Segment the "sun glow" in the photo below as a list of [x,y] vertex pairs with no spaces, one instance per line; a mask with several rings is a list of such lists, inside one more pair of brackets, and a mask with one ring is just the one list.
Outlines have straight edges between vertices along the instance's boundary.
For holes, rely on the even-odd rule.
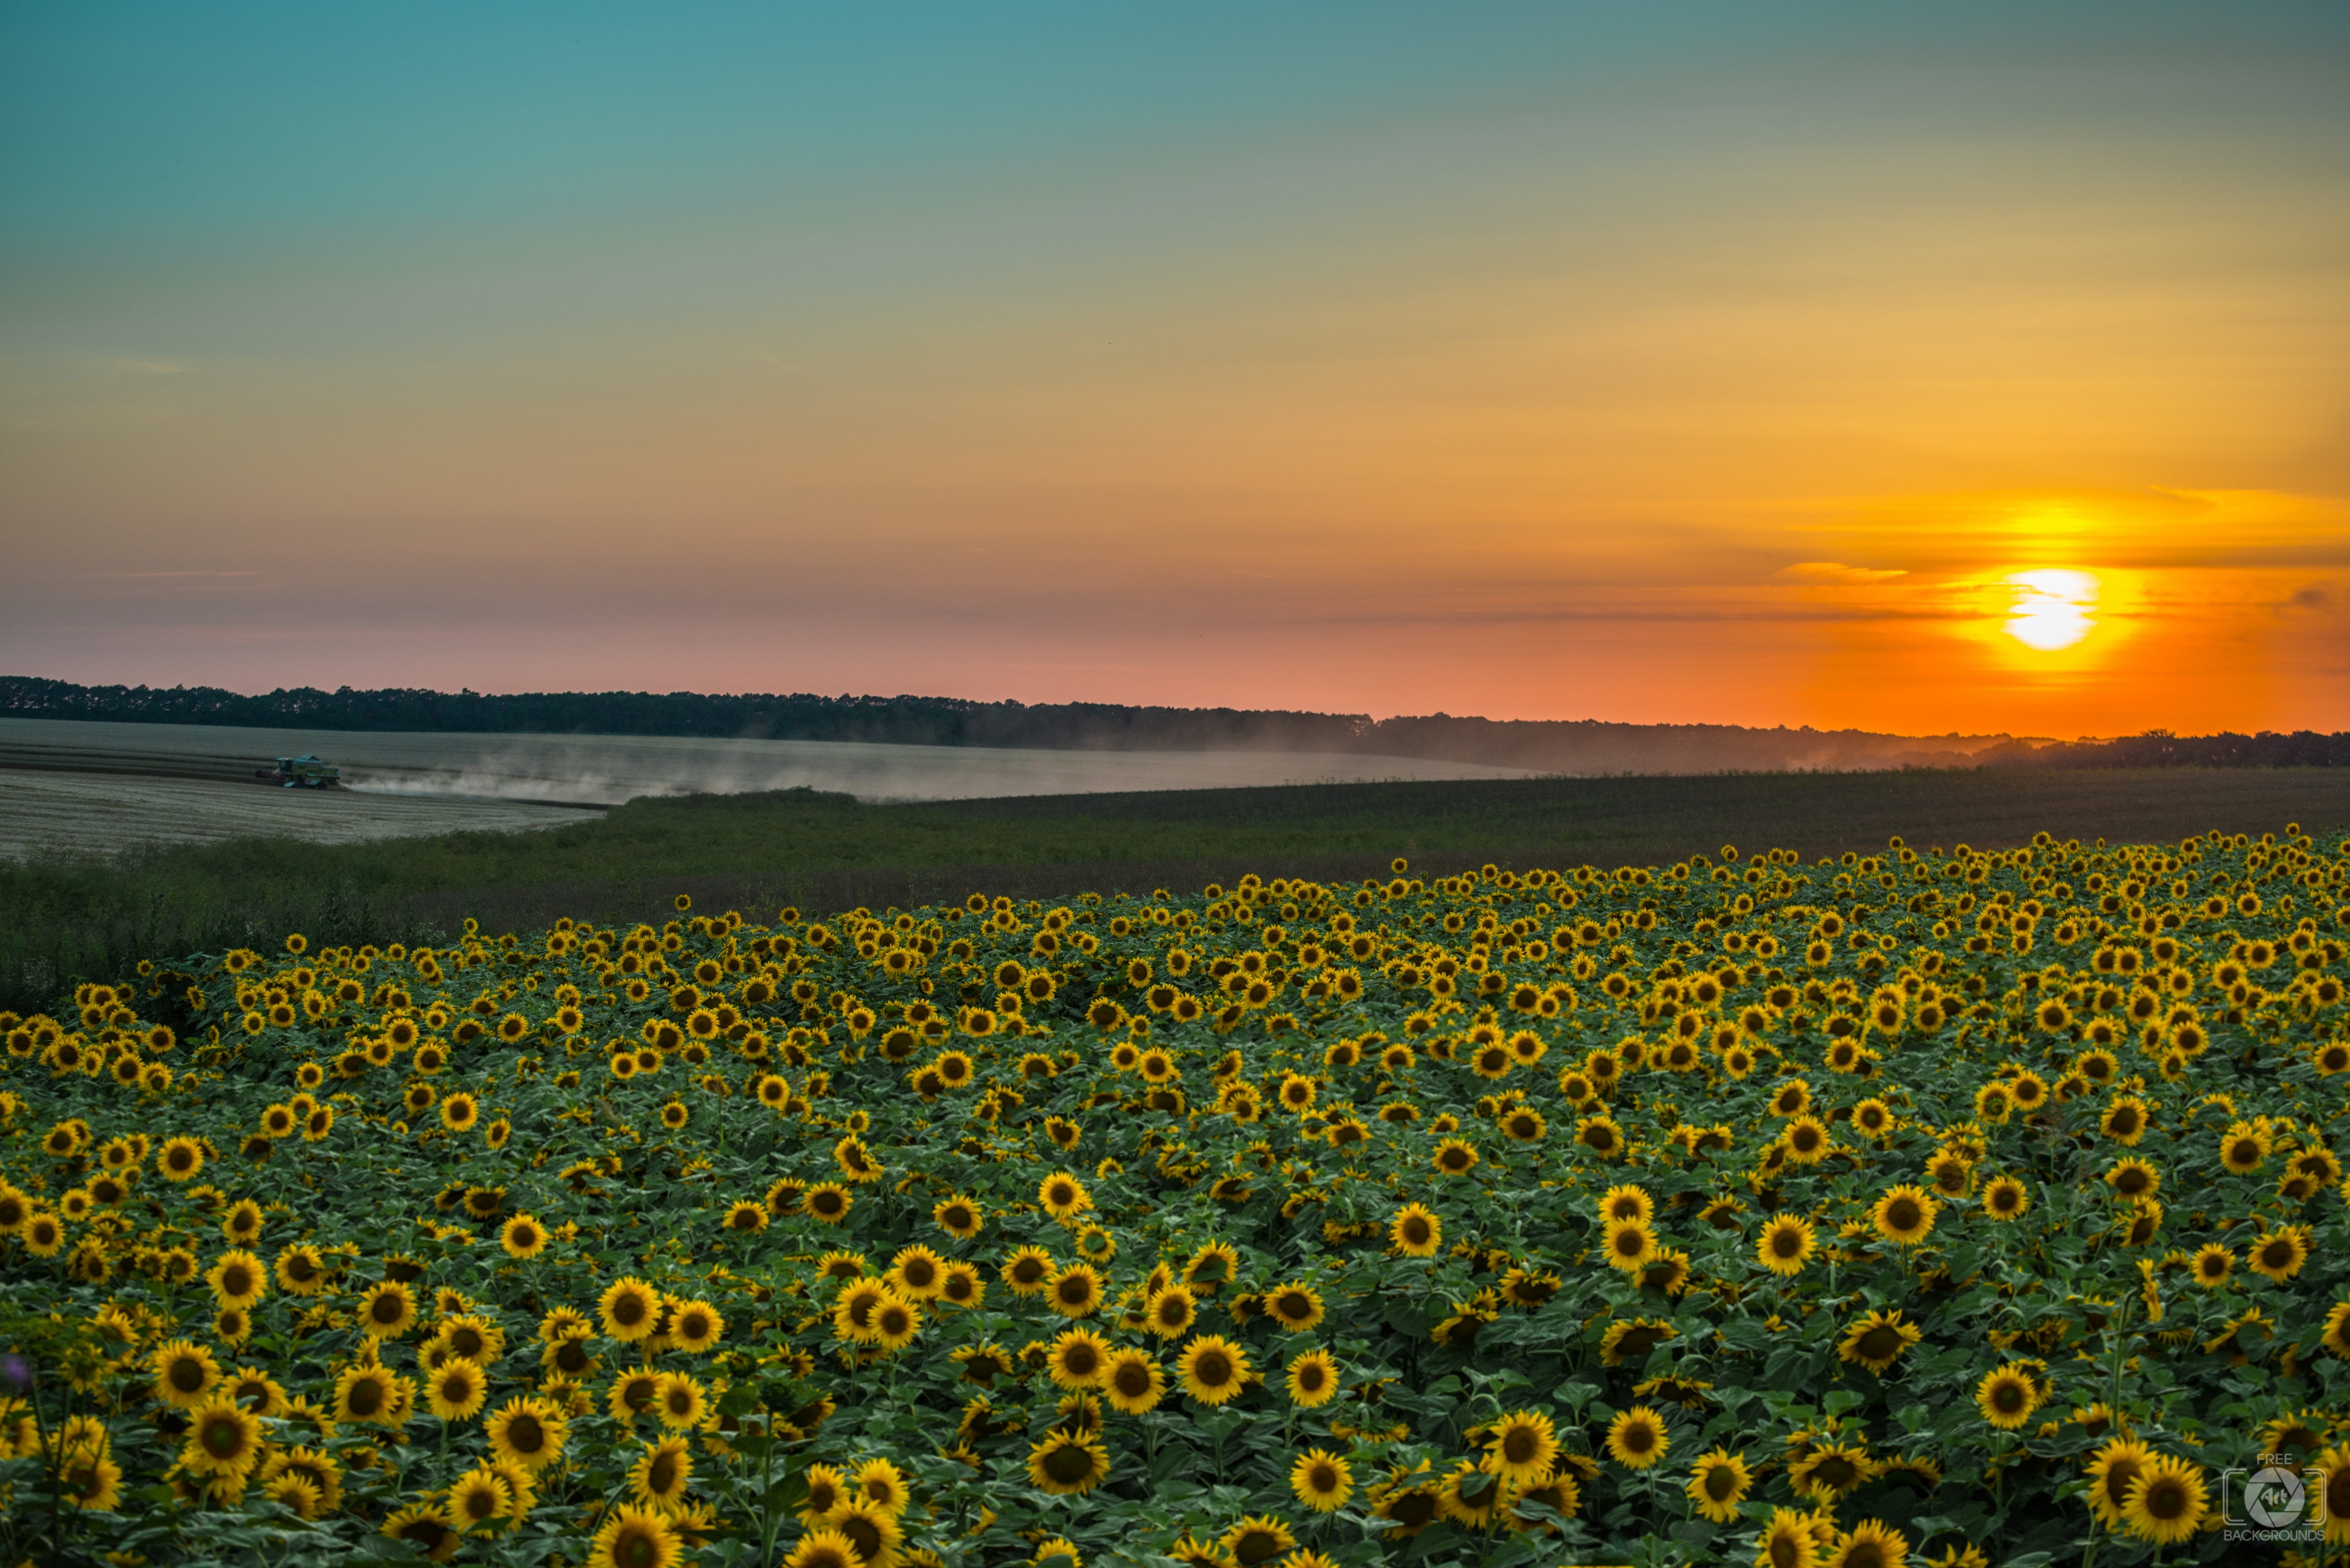
[[2089,612],[2096,607],[2099,595],[2098,578],[2087,573],[2063,569],[2039,569],[2011,574],[2005,580],[2013,595],[2004,631],[2022,644],[2040,651],[2054,651],[2079,643],[2097,624]]

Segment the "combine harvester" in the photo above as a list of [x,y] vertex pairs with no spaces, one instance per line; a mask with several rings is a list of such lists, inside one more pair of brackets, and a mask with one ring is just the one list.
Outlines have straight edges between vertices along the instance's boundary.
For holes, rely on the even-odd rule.
[[287,788],[320,788],[339,785],[339,768],[310,754],[305,756],[277,759],[275,769],[257,769],[255,774],[257,781],[280,784]]

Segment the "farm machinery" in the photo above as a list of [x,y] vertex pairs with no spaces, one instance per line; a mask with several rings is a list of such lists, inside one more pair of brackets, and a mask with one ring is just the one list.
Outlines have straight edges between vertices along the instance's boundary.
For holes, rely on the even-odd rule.
[[339,768],[310,754],[277,759],[274,769],[257,769],[255,775],[259,782],[278,784],[286,788],[321,788],[338,785],[339,782]]

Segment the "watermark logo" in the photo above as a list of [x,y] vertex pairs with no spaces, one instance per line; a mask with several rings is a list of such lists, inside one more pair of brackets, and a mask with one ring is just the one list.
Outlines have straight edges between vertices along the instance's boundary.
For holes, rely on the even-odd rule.
[[2220,1471],[2219,1495],[2225,1540],[2230,1542],[2314,1542],[2323,1535],[2326,1517],[2324,1471],[2297,1466],[2298,1455],[2262,1454],[2253,1468],[2233,1468]]

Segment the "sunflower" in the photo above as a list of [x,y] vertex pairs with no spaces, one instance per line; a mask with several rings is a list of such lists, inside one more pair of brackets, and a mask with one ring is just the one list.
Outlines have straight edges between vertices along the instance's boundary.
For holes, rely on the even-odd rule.
[[646,1507],[668,1511],[682,1501],[694,1468],[691,1449],[685,1438],[670,1437],[645,1447],[628,1472],[630,1493]]
[[2129,1199],[2154,1197],[2159,1190],[2161,1180],[2160,1171],[2148,1162],[2134,1158],[2126,1158],[2116,1161],[2106,1170],[2102,1178],[2118,1197]]
[[1394,1216],[1388,1227],[1392,1249],[1403,1256],[1422,1258],[1433,1256],[1441,1245],[1442,1227],[1439,1217],[1422,1205],[1413,1203],[1406,1206]]
[[1684,1489],[1691,1502],[1705,1518],[1718,1523],[1731,1523],[1738,1518],[1739,1506],[1752,1488],[1752,1479],[1742,1454],[1734,1454],[1719,1447],[1699,1459]]
[[1621,1318],[1611,1324],[1604,1336],[1601,1348],[1603,1366],[1617,1366],[1627,1361],[1644,1362],[1657,1345],[1676,1336],[1676,1331],[1669,1320],[1651,1318]]
[[1438,1508],[1446,1517],[1466,1528],[1482,1531],[1492,1525],[1512,1501],[1512,1490],[1502,1478],[1463,1460],[1444,1479],[1437,1492]]
[[2350,1448],[2336,1447],[2326,1449],[2309,1461],[2309,1466],[2321,1471],[2320,1490],[2324,1500],[2324,1540],[2335,1545],[2350,1541]]
[[292,1294],[306,1297],[318,1294],[328,1284],[328,1272],[323,1256],[316,1248],[306,1244],[296,1244],[281,1250],[275,1266],[275,1273],[279,1285]]
[[1575,1142],[1604,1158],[1615,1157],[1625,1153],[1626,1144],[1620,1126],[1612,1118],[1603,1114],[1582,1118],[1578,1125]]
[[1607,1429],[1605,1445],[1610,1456],[1628,1469],[1642,1469],[1659,1462],[1670,1447],[1669,1436],[1661,1417],[1650,1407],[1638,1406],[1615,1415]]
[[2330,1310],[2321,1337],[2321,1344],[2329,1353],[2339,1358],[2350,1358],[2350,1299],[2335,1303]]
[[185,1339],[170,1341],[156,1349],[150,1360],[154,1372],[152,1390],[161,1402],[183,1410],[196,1407],[221,1380],[222,1370],[211,1352]]
[[[1336,1396],[1340,1381],[1340,1370],[1336,1359],[1326,1351],[1313,1350],[1293,1356],[1287,1364],[1285,1385],[1288,1395],[1293,1403],[1303,1408],[1318,1407]],[[2345,1314],[2350,1316],[2350,1304],[2345,1304]]]
[[1166,1385],[1165,1376],[1155,1358],[1141,1349],[1127,1349],[1111,1353],[1101,1377],[1102,1393],[1112,1407],[1128,1415],[1140,1415],[1157,1407],[1163,1396]]
[[234,1249],[223,1253],[206,1275],[206,1282],[217,1302],[224,1307],[250,1308],[265,1293],[269,1274],[261,1258],[247,1250]]
[[1922,1189],[1904,1184],[1887,1190],[1873,1207],[1871,1217],[1876,1231],[1884,1239],[1904,1245],[1913,1245],[1924,1240],[1933,1228],[1939,1207]]
[[1303,1505],[1318,1513],[1330,1513],[1345,1504],[1353,1492],[1352,1471],[1347,1459],[1322,1449],[1313,1449],[1298,1458],[1289,1472],[1290,1486]]
[[1598,1203],[1598,1215],[1604,1221],[1617,1222],[1632,1220],[1653,1221],[1655,1211],[1654,1199],[1643,1189],[1636,1185],[1626,1184],[1610,1187]]
[[660,1305],[659,1293],[643,1281],[625,1276],[608,1288],[599,1298],[598,1309],[605,1334],[628,1344],[639,1343],[650,1337],[658,1325]]
[[939,1293],[945,1261],[930,1247],[917,1244],[899,1250],[884,1277],[901,1296],[910,1301],[922,1302],[934,1298]]
[[1627,1272],[1638,1272],[1658,1255],[1659,1245],[1655,1233],[1643,1220],[1610,1221],[1607,1227],[1603,1247],[1605,1260],[1610,1266]]
[[[57,1499],[83,1511],[110,1512],[120,1508],[122,1467],[107,1454],[96,1449],[85,1448],[63,1452],[53,1471]],[[315,1517],[313,1513],[303,1513],[304,1519]]]
[[1181,1284],[1170,1284],[1149,1296],[1144,1308],[1144,1325],[1151,1334],[1169,1339],[1180,1338],[1190,1330],[1197,1316],[1197,1301],[1191,1289]]
[[1809,1223],[1792,1215],[1777,1215],[1764,1227],[1757,1245],[1757,1260],[1773,1273],[1790,1277],[1800,1272],[1816,1249],[1815,1229]]
[[485,1421],[484,1432],[492,1453],[497,1460],[518,1466],[533,1476],[558,1459],[567,1437],[567,1417],[544,1398],[519,1397],[511,1398]]
[[478,1100],[469,1093],[460,1092],[450,1095],[440,1102],[440,1118],[444,1127],[452,1132],[463,1132],[471,1128],[479,1116]]
[[1284,1523],[1273,1516],[1246,1516],[1224,1533],[1218,1542],[1232,1563],[1243,1568],[1254,1568],[1288,1552],[1295,1546],[1295,1538]]
[[672,1372],[660,1375],[654,1394],[654,1412],[662,1425],[675,1430],[687,1430],[701,1425],[708,1412],[707,1397],[702,1384],[689,1376]]
[[1440,1141],[1431,1156],[1431,1165],[1440,1173],[1455,1176],[1466,1174],[1479,1163],[1479,1155],[1473,1145],[1461,1139],[1449,1137]]
[[1302,1282],[1284,1285],[1266,1293],[1263,1299],[1265,1312],[1286,1332],[1294,1334],[1308,1331],[1322,1322],[1325,1315],[1324,1302],[1318,1293]]
[[1092,1208],[1092,1203],[1085,1187],[1072,1175],[1064,1171],[1047,1177],[1039,1182],[1036,1201],[1055,1220],[1066,1220]]
[[1902,1568],[1908,1560],[1908,1542],[1898,1530],[1877,1520],[1865,1520],[1840,1540],[1829,1568]]
[[672,1522],[661,1513],[624,1504],[614,1510],[594,1537],[588,1568],[674,1568],[685,1548]]
[[1047,1349],[1045,1363],[1048,1375],[1056,1386],[1073,1390],[1099,1386],[1107,1372],[1110,1353],[1109,1344],[1097,1334],[1083,1328],[1073,1328],[1064,1332]]
[[884,1173],[881,1165],[874,1159],[869,1149],[860,1137],[853,1134],[839,1140],[833,1151],[836,1162],[846,1179],[853,1183],[863,1184],[878,1181]]
[[404,1423],[412,1395],[407,1381],[375,1365],[361,1365],[346,1369],[338,1379],[335,1394],[334,1417],[337,1421],[377,1424],[396,1428]]
[[842,1471],[829,1465],[815,1464],[808,1467],[804,1478],[807,1494],[796,1514],[801,1523],[812,1529],[826,1524],[836,1511],[849,1501],[850,1484]]
[[1861,1488],[1877,1473],[1879,1468],[1862,1446],[1828,1444],[1813,1448],[1789,1466],[1788,1483],[1795,1494],[1830,1504]]
[[2190,1261],[2189,1272],[2196,1283],[2207,1289],[2215,1289],[2226,1283],[2231,1277],[2236,1260],[2232,1249],[2214,1241],[2202,1246]]
[[1045,1293],[1053,1310],[1064,1316],[1075,1319],[1089,1316],[1098,1310],[1104,1297],[1104,1282],[1099,1273],[1089,1264],[1078,1262],[1055,1272],[1046,1283]]
[[1091,1491],[1106,1480],[1110,1466],[1106,1450],[1098,1439],[1055,1429],[1031,1448],[1025,1466],[1033,1484],[1054,1495],[1077,1495]]
[[1374,1490],[1375,1502],[1371,1510],[1375,1517],[1392,1521],[1398,1527],[1384,1533],[1387,1540],[1409,1540],[1415,1537],[1438,1518],[1441,1511],[1437,1491],[1426,1486],[1399,1488],[1392,1480]]
[[2018,1219],[2030,1210],[2032,1201],[2029,1189],[2013,1176],[2002,1175],[1994,1179],[1984,1187],[1981,1200],[1983,1213],[1996,1222],[2008,1222]]
[[2026,1423],[2041,1401],[2038,1386],[2027,1369],[2007,1365],[1986,1374],[1977,1386],[1976,1403],[1984,1418],[1996,1428],[2012,1431],[2020,1428]]
[[1860,1365],[1876,1373],[1882,1374],[1903,1352],[1922,1341],[1922,1332],[1914,1325],[1904,1322],[1902,1311],[1872,1311],[1848,1327],[1837,1345],[1838,1359]]
[[1041,1247],[1024,1246],[1012,1253],[1001,1270],[1001,1277],[1015,1294],[1025,1296],[1041,1293],[1058,1268],[1050,1253]]
[[970,1240],[978,1234],[984,1222],[983,1211],[978,1203],[968,1198],[955,1197],[941,1200],[932,1210],[932,1220],[946,1232],[959,1240]]
[[986,1288],[984,1281],[973,1266],[959,1262],[947,1264],[941,1275],[940,1291],[937,1301],[946,1306],[959,1308],[976,1308],[983,1303]]
[[1814,1165],[1826,1158],[1831,1150],[1832,1139],[1826,1126],[1813,1116],[1804,1114],[1790,1120],[1781,1134],[1779,1143],[1789,1159],[1799,1165]]
[[725,1320],[716,1308],[706,1302],[693,1301],[676,1307],[671,1315],[669,1336],[671,1347],[698,1355],[710,1353],[724,1334]]
[[783,1568],[863,1568],[862,1558],[847,1536],[827,1528],[813,1530],[799,1542],[784,1560]]
[[518,1214],[508,1219],[501,1229],[500,1239],[501,1247],[508,1255],[519,1261],[526,1261],[538,1255],[548,1244],[546,1230],[529,1214]]
[[2146,1101],[2133,1096],[2116,1097],[2102,1115],[2099,1125],[2102,1133],[2125,1147],[2134,1147],[2144,1136],[2149,1124],[2149,1111]]
[[2127,1485],[2123,1516],[2125,1527],[2134,1535],[2164,1546],[2182,1542],[2198,1534],[2210,1507],[2202,1469],[2190,1461],[2168,1456],[2149,1457]]
[[436,1417],[444,1422],[468,1419],[480,1410],[487,1398],[487,1379],[480,1364],[457,1355],[432,1370],[424,1386],[427,1407]]
[[240,1480],[258,1464],[265,1447],[261,1419],[226,1398],[216,1398],[194,1408],[190,1414],[187,1438],[178,1459],[181,1465],[198,1475]]
[[205,1158],[203,1145],[193,1138],[177,1136],[166,1140],[162,1146],[158,1162],[159,1170],[168,1181],[182,1183],[192,1179],[202,1170]]
[[2248,1267],[2266,1278],[2281,1283],[2299,1274],[2310,1254],[2310,1233],[2306,1226],[2293,1225],[2273,1231],[2252,1245],[2247,1259]]
[[1772,1518],[1762,1537],[1756,1558],[1758,1568],[1818,1568],[1820,1561],[1818,1548],[1812,1528],[1812,1516],[1794,1510],[1781,1508],[1773,1510]]
[[1552,1420],[1546,1414],[1534,1410],[1522,1410],[1501,1417],[1492,1427],[1482,1467],[1514,1488],[1528,1485],[1550,1474],[1560,1451]]
[[2238,1120],[2229,1128],[2220,1139],[2220,1156],[2223,1166],[2232,1173],[2244,1174],[2255,1170],[2265,1161],[2272,1148],[2272,1137],[2265,1128]]
[[507,1517],[514,1511],[515,1500],[511,1486],[499,1475],[488,1467],[478,1467],[460,1479],[450,1490],[445,1515],[452,1526],[463,1534],[488,1530],[495,1521]]
[[[1548,1509],[1562,1519],[1571,1519],[1579,1512],[1581,1499],[1580,1486],[1575,1477],[1564,1473],[1555,1474],[1518,1490],[1508,1503],[1505,1518],[1513,1528],[1532,1528],[1537,1523],[1536,1516],[1520,1511],[1532,1504]],[[1540,1521],[1543,1527],[1555,1534],[1557,1526],[1546,1521]]]
[[452,1558],[462,1542],[462,1534],[450,1523],[443,1509],[423,1504],[412,1504],[400,1508],[387,1515],[379,1533],[389,1538],[405,1542],[423,1552],[429,1561],[443,1563]]
[[1204,1335],[1190,1341],[1177,1357],[1177,1367],[1185,1393],[1199,1403],[1218,1407],[1234,1398],[1244,1389],[1251,1371],[1245,1351],[1222,1336]]
[[838,1183],[824,1182],[807,1189],[802,1199],[802,1206],[806,1213],[827,1224],[838,1224],[846,1218],[855,1201],[849,1191]]

